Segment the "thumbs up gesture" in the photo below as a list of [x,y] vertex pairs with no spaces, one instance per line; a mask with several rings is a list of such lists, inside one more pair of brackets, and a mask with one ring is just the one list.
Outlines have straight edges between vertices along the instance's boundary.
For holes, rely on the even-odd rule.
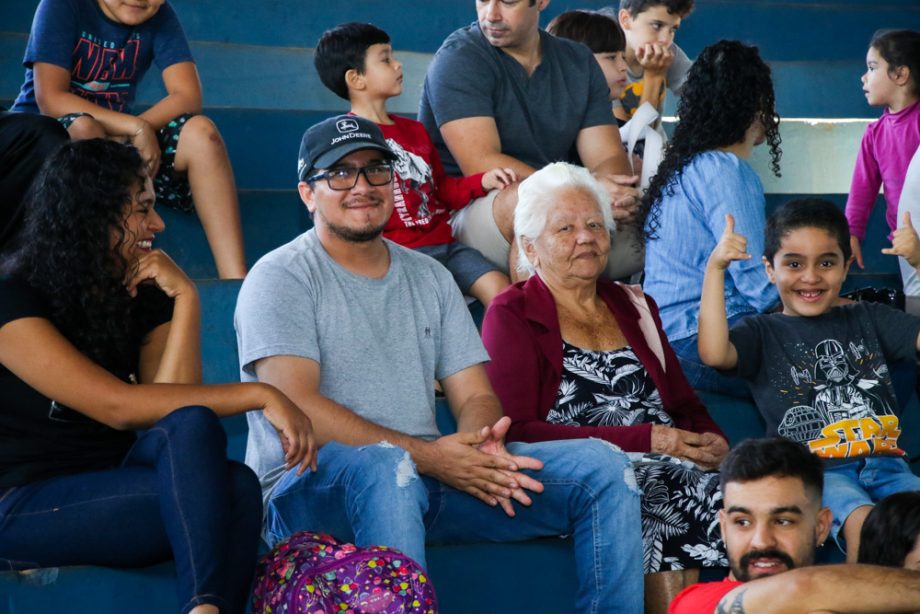
[[733,262],[739,260],[747,260],[752,257],[746,250],[747,241],[745,237],[734,232],[734,217],[730,214],[725,215],[726,226],[719,242],[710,256],[709,261],[709,266],[713,266],[724,271]]
[[916,268],[920,263],[920,238],[912,225],[910,213],[905,211],[901,220],[901,226],[893,233],[892,240],[892,247],[881,250],[883,254],[899,256],[904,258],[911,266]]

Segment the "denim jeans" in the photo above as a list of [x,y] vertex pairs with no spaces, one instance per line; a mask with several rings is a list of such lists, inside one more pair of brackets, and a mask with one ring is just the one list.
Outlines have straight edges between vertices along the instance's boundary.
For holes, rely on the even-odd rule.
[[[698,334],[682,339],[674,340],[670,342],[678,358],[687,380],[694,389],[746,399],[752,399],[749,387],[743,379],[724,375],[716,370],[704,364],[698,353]],[[750,314],[746,313],[728,319],[729,328]]]
[[226,437],[217,417],[204,407],[187,407],[173,411],[140,435],[118,468],[60,476],[0,492],[0,566],[16,569],[90,564],[113,567],[139,567],[175,558],[181,613],[201,604],[216,604],[222,612],[244,612],[255,567],[261,519],[261,499],[258,481],[247,466],[226,460]]
[[826,468],[824,474],[823,505],[829,508],[833,515],[831,534],[842,551],[847,552],[843,531],[843,527],[850,514],[859,507],[873,504],[893,493],[920,490],[920,476],[914,475],[903,458],[890,456],[873,456]]
[[543,494],[532,494],[533,504],[528,508],[515,503],[516,517],[507,517],[500,507],[490,507],[477,499],[429,477],[419,476],[407,452],[386,442],[357,448],[331,442],[319,451],[318,471],[298,476],[294,470],[287,471],[273,490],[267,509],[266,538],[270,545],[299,530],[319,530],[362,546],[380,544],[395,547],[425,567],[425,544],[450,544],[482,541],[503,542],[520,541],[543,536],[573,534],[579,583],[576,606],[578,612],[642,612],[643,602],[642,548],[639,494],[628,457],[619,449],[598,439],[549,442],[536,444],[512,443],[507,446],[512,454],[534,457],[545,463],[542,471],[528,472],[545,485]]

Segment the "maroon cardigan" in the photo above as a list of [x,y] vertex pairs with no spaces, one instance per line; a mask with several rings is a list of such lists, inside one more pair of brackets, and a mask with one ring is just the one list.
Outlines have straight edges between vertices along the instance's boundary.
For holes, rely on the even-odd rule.
[[[513,419],[507,440],[532,442],[552,440],[595,437],[609,441],[630,452],[650,452],[651,424],[631,426],[573,426],[550,424],[545,419],[555,402],[562,375],[563,344],[554,298],[538,275],[533,275],[529,280],[512,285],[495,298],[488,309],[483,322],[482,338],[491,359],[486,368],[491,383],[501,402],[505,414]],[[699,433],[710,432],[725,437],[685,378],[676,356],[662,331],[657,305],[646,295],[664,348],[666,370],[647,344],[639,325],[639,314],[624,290],[612,282],[602,279],[597,281],[597,291],[614,316],[629,345],[649,373],[660,394],[664,408],[673,419],[677,428]]]

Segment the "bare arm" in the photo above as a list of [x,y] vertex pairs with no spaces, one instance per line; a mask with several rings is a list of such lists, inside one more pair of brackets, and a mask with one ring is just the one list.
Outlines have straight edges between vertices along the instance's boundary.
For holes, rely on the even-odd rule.
[[71,113],[81,112],[91,114],[109,135],[130,137],[143,127],[143,122],[135,116],[106,109],[70,92],[69,88],[71,75],[67,69],[52,64],[37,62],[33,66],[36,101],[42,114],[54,117],[59,117]]
[[[500,403],[490,384],[483,365],[474,365],[444,379],[442,383],[460,432],[477,432],[484,440],[476,446],[483,452],[511,461],[519,469],[523,468],[537,470],[542,469],[542,463],[533,458],[521,456],[512,456],[505,448],[504,440],[511,423],[510,418],[503,418]],[[503,472],[504,478],[514,481],[502,483],[511,489],[501,493],[497,500],[509,517],[515,514],[511,501],[513,499],[524,505],[530,505],[532,501],[525,491],[542,492],[542,484],[530,476],[516,470]]]
[[194,62],[187,61],[173,64],[163,70],[161,74],[167,95],[146,111],[139,115],[156,129],[161,128],[174,118],[186,113],[200,113],[202,109],[202,92],[197,68]]
[[635,185],[639,177],[632,175],[631,168],[617,128],[613,124],[595,126],[583,129],[579,132],[576,142],[576,148],[584,166],[590,170],[605,187],[612,201],[614,218],[618,221],[630,221],[638,209],[639,193]]
[[518,179],[523,179],[534,173],[536,169],[515,158],[502,153],[500,139],[497,127],[492,117],[470,117],[447,122],[440,127],[441,134],[447,146],[465,176],[489,171],[495,168],[504,168],[513,170]]
[[444,392],[458,425],[458,431],[465,432],[478,432],[484,427],[492,427],[502,416],[502,411],[500,403],[489,382],[484,367],[480,365],[475,365],[450,376],[442,381]]
[[362,418],[346,407],[322,395],[319,390],[320,378],[320,364],[304,357],[281,355],[264,358],[255,362],[255,371],[259,381],[275,386],[290,398],[313,422],[317,443],[321,446],[330,441],[356,446],[376,443],[386,440],[407,450],[414,458],[418,449],[424,447],[424,442],[400,432],[380,426]]
[[220,416],[232,415],[260,408],[279,432],[288,466],[312,464],[315,453],[309,422],[286,397],[270,386],[250,383],[217,385],[151,384],[132,385],[121,380],[93,362],[77,349],[45,318],[27,317],[11,321],[0,327],[0,363],[38,392],[99,422],[119,430],[135,430],[148,427],[177,408],[190,405],[202,405],[210,408]]
[[660,109],[665,89],[667,72],[674,60],[675,54],[672,45],[648,44],[638,50],[636,54],[638,62],[643,68],[642,90],[639,105],[648,102],[656,109]]
[[710,367],[728,369],[736,366],[738,358],[736,349],[730,341],[724,296],[725,270],[735,260],[750,259],[750,255],[746,251],[746,239],[741,235],[734,233],[734,219],[730,214],[726,214],[726,228],[720,241],[710,256],[705,272],[701,298],[698,326],[698,350],[701,360]]
[[[892,246],[881,250],[883,254],[898,256],[904,258],[910,266],[914,267],[920,275],[920,239],[912,223],[910,212],[906,211],[902,215],[900,227],[892,234]],[[916,344],[918,352],[920,350],[920,336],[919,335]]]
[[144,256],[139,262],[136,273],[128,283],[129,291],[134,292],[137,285],[143,281],[153,281],[169,296],[174,299],[173,313],[170,321],[152,330],[142,342],[138,373],[140,383],[169,383],[200,384],[202,379],[200,339],[200,305],[196,287],[173,261],[161,251],[156,250]]
[[[517,465],[513,460],[481,452],[474,447],[485,441],[487,435],[480,430],[444,436],[431,443],[379,425],[364,419],[352,411],[320,393],[320,365],[316,361],[296,356],[272,356],[255,362],[256,374],[260,381],[272,384],[288,396],[313,421],[319,445],[334,441],[354,446],[378,443],[385,440],[406,450],[414,461],[419,473],[432,476],[491,505],[499,504],[497,497],[510,497],[516,481],[501,471],[517,471]],[[469,391],[457,399],[464,408],[458,412],[458,420],[468,409],[473,413],[461,419],[465,427],[472,427],[492,412],[488,402],[477,391]],[[444,390],[451,390],[456,397],[461,380],[446,378]]]
[[767,612],[779,614],[803,614],[817,612],[881,613],[886,612],[916,612],[920,603],[920,573],[903,569],[864,565],[848,564],[806,567],[748,582],[734,589],[723,598],[715,610],[716,614]]
[[614,124],[600,125],[582,129],[577,136],[576,147],[579,156],[584,166],[598,176],[619,175],[631,175],[630,165],[618,130]]

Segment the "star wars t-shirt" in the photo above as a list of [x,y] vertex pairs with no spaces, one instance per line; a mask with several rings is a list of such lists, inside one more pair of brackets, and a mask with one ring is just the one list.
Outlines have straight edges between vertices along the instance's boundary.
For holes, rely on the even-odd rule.
[[730,331],[730,338],[739,353],[735,374],[748,380],[756,403],[766,422],[768,436],[780,436],[800,443],[831,464],[871,455],[903,455],[897,441],[900,434],[899,409],[889,375],[888,363],[916,358],[920,319],[881,304],[862,302],[836,307],[821,316],[807,317],[767,314],[746,317]]

